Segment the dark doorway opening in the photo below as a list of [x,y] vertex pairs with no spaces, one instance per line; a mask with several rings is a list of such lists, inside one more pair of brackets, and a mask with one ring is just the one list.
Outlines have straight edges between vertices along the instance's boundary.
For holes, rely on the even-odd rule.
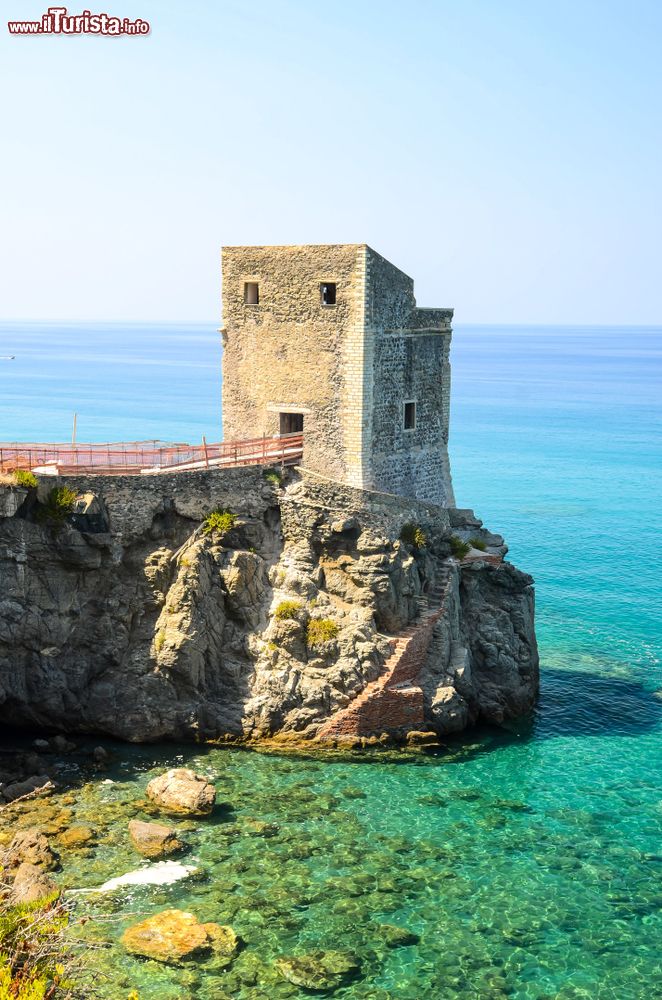
[[304,419],[304,415],[300,413],[294,413],[280,412],[280,435],[299,433],[303,433]]

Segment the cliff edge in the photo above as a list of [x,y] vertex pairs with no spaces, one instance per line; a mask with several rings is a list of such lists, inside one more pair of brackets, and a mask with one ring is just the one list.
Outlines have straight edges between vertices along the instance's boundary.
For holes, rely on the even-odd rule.
[[[158,476],[43,479],[37,489],[0,485],[0,721],[17,726],[109,734],[129,741],[290,738],[345,745],[383,734],[399,739],[427,730],[442,735],[459,731],[480,720],[498,723],[530,711],[538,692],[538,671],[532,579],[502,559],[507,551],[502,538],[487,531],[472,513],[347,487],[311,473],[270,471],[248,467]],[[213,510],[230,512],[217,529],[206,519]]]

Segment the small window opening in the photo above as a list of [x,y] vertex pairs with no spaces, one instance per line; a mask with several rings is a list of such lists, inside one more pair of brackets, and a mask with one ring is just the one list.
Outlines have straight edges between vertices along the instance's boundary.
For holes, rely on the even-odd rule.
[[252,305],[259,304],[259,284],[256,282],[244,282],[244,303]]
[[336,283],[331,283],[328,282],[320,284],[321,304],[327,306],[336,304]]
[[304,421],[304,415],[300,413],[296,413],[280,412],[280,435],[299,433],[303,433]]
[[414,430],[416,426],[416,402],[412,401],[404,403],[404,430]]

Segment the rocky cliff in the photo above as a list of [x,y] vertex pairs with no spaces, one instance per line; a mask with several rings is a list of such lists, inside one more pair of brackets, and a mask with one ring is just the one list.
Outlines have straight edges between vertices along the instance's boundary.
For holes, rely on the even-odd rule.
[[[398,738],[414,731],[455,732],[481,719],[498,722],[530,710],[538,689],[532,579],[502,559],[506,551],[501,538],[486,531],[469,511],[446,510],[393,497],[354,490],[309,474],[287,473],[284,482],[257,467],[153,477],[94,477],[41,482],[38,489],[0,486],[0,721],[14,725],[110,734],[129,740],[295,737],[339,742],[386,734]],[[231,511],[219,531],[205,521],[212,510]]]

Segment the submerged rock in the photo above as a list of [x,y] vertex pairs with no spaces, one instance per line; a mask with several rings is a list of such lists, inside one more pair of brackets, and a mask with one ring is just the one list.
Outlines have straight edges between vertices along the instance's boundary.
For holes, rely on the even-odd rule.
[[178,837],[175,829],[162,824],[131,820],[128,826],[129,833],[134,846],[143,856],[150,858],[161,858],[177,852],[183,849],[185,845]]
[[305,989],[324,992],[344,986],[360,974],[360,964],[356,956],[348,952],[332,951],[316,951],[305,955],[280,958],[276,960],[275,965],[280,974],[289,982]]
[[389,947],[394,948],[414,945],[418,943],[420,939],[418,934],[407,929],[395,925],[387,924],[380,924],[377,929],[380,936]]
[[59,843],[68,850],[75,850],[84,847],[88,847],[94,842],[96,835],[94,830],[87,826],[81,825],[77,825],[71,827],[60,834],[58,838]]
[[212,923],[200,923],[195,915],[185,911],[170,909],[157,914],[127,929],[122,937],[122,945],[131,953],[169,964],[176,964],[209,955],[212,951],[229,964],[239,949],[239,940],[232,928]]
[[212,811],[216,796],[216,789],[207,779],[190,769],[171,769],[150,781],[146,788],[147,795],[150,799],[167,812],[188,815],[207,815]]

